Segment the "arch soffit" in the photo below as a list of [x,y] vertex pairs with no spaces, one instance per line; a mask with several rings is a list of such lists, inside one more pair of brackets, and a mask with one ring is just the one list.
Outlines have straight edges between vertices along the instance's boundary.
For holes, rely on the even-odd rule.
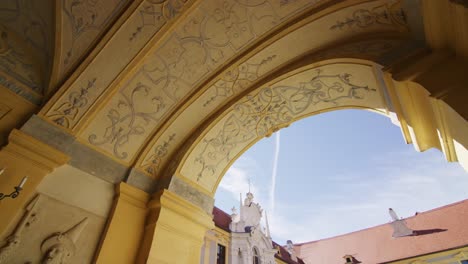
[[[166,163],[178,148],[195,130],[201,123],[210,119],[213,114],[226,105],[235,97],[247,92],[251,89],[267,82],[270,78],[278,76],[302,65],[309,64],[330,58],[339,58],[343,57],[369,59],[368,60],[378,61],[380,56],[399,47],[404,41],[408,40],[408,33],[398,25],[395,31],[388,31],[369,33],[365,32],[361,35],[351,36],[344,34],[331,39],[323,38],[320,44],[311,42],[307,32],[313,31],[313,25],[314,21],[266,46],[252,52],[234,64],[208,83],[183,107],[176,109],[175,114],[171,114],[171,118],[163,125],[159,129],[148,143],[136,162],[136,167],[148,175],[155,177],[160,174]],[[291,50],[291,43],[295,44],[294,40],[301,43],[303,47],[294,46],[294,51]]]
[[[160,130],[147,146],[140,157],[136,164],[137,168],[142,171],[151,176],[155,176],[161,174],[165,165],[169,162],[180,146],[202,127],[204,123],[209,123],[219,115],[219,111],[234,103],[238,98],[259,87],[267,86],[276,81],[277,76],[286,76],[291,74],[296,70],[305,66],[326,64],[332,62],[323,61],[323,58],[339,56],[347,57],[350,59],[338,59],[334,61],[337,63],[348,63],[350,67],[355,63],[359,64],[363,62],[358,58],[377,60],[378,56],[394,46],[396,44],[400,43],[401,39],[396,38],[382,39],[380,35],[378,39],[353,42],[351,41],[339,46],[334,47],[329,50],[314,52],[289,63],[281,66],[260,76],[255,73],[252,79],[240,78],[230,81],[226,76],[219,79],[203,94],[188,106],[172,117]],[[210,101],[217,92],[216,88],[224,88],[227,86],[232,89],[230,93],[225,93],[221,101],[212,108],[207,107],[211,101]],[[243,73],[235,70],[234,76],[238,76]],[[247,64],[246,67],[257,66],[260,64]],[[359,54],[355,53],[358,51],[362,52]],[[238,87],[243,89],[234,89]],[[356,60],[352,59],[355,56]]]
[[[203,118],[218,110],[237,94],[244,92],[259,78],[265,76],[294,59],[321,49],[328,45],[361,35],[379,34],[393,37],[393,42],[383,41],[379,44],[361,45],[369,53],[379,53],[390,50],[408,36],[408,28],[402,16],[402,10],[398,1],[385,1],[350,1],[345,4],[333,6],[316,14],[309,14],[306,20],[297,22],[297,26],[288,25],[283,32],[278,32],[253,45],[266,32],[271,32],[273,27],[260,29],[261,34],[245,39],[236,54],[232,38],[226,46],[215,46],[209,55],[199,48],[201,44],[200,39],[183,43],[182,39],[191,39],[190,34],[199,35],[200,21],[214,22],[213,17],[208,18],[204,15],[217,11],[219,7],[209,7],[211,12],[205,12],[204,2],[190,14],[184,17],[178,22],[173,34],[167,34],[165,40],[150,54],[144,59],[122,85],[113,88],[112,92],[106,91],[107,97],[99,99],[85,98],[88,110],[91,106],[97,111],[90,111],[74,120],[71,129],[83,143],[129,166],[136,163],[138,168],[153,177],[160,172],[150,168],[145,164],[157,162],[158,155],[164,154],[164,161],[160,162],[157,169],[160,170],[170,155],[186,138]],[[294,1],[289,15],[284,14],[286,24],[292,13],[297,16],[301,9],[311,12],[311,1]],[[191,114],[195,122],[187,127],[180,127],[176,121],[183,113]],[[214,54],[224,54],[212,65],[203,65],[203,58],[197,62],[198,52],[213,58]],[[60,96],[65,100],[78,91],[70,90]],[[55,110],[49,108],[48,118],[52,119],[61,113],[50,114]],[[182,135],[175,135],[168,127],[186,133]],[[174,147],[168,151],[167,146],[172,140]],[[310,32],[320,32],[320,37],[313,36]],[[363,20],[361,11],[369,15]],[[267,4],[272,7],[270,1],[262,1]],[[236,61],[226,64],[235,57]],[[189,107],[196,106],[193,112]],[[58,108],[62,107],[59,99]]]
[[215,119],[210,121],[206,128],[189,140],[186,151],[179,153],[178,159],[172,158],[171,164],[166,172],[168,176],[176,175],[186,180],[206,193],[213,195],[222,177],[231,164],[244,152],[251,146],[264,137],[300,119],[323,112],[348,108],[369,109],[385,115],[391,111],[385,88],[382,83],[379,67],[373,63],[368,61],[351,59],[339,59],[325,61],[306,66],[284,75],[240,98]]

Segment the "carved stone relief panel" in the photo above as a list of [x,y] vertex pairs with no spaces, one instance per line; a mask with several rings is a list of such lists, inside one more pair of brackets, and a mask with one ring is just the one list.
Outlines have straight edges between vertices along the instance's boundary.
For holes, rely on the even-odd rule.
[[246,96],[224,113],[222,117],[196,142],[181,165],[180,174],[198,184],[207,191],[214,192],[220,179],[229,165],[248,147],[260,139],[304,117],[325,111],[349,107],[358,108],[368,108],[385,113],[386,105],[382,98],[382,94],[375,78],[373,66],[355,63],[333,63],[328,65],[304,69],[285,79],[265,87],[260,88]]
[[36,205],[39,199],[39,196],[36,196],[26,207],[23,214],[20,219],[17,225],[8,236],[4,239],[3,244],[0,248],[0,263],[7,263],[11,257],[20,245],[22,240],[24,239],[23,235],[23,231],[28,230],[26,229],[32,228],[33,223],[36,222],[38,216],[37,211],[38,213],[38,208]]
[[0,250],[0,263],[91,263],[103,229],[105,224],[106,219],[72,206],[66,204],[42,194],[38,194],[38,199],[26,208],[24,216],[18,223],[15,229],[10,236],[2,239],[2,247]]
[[[305,56],[310,63],[332,58],[360,58],[376,60],[385,53],[398,48],[406,37],[406,33],[399,33],[408,29],[396,22],[379,23],[351,30],[345,28],[338,30],[332,28],[336,21],[348,16],[359,10],[369,10],[372,14],[371,10],[379,10],[384,13],[403,12],[397,0],[390,5],[385,1],[375,1],[377,2],[365,3],[340,10],[319,18],[284,36],[258,52],[254,51],[246,61],[233,65],[204,87],[205,91],[188,106],[178,110],[180,114],[176,115],[163,129],[156,134],[137,164],[141,170],[151,175],[157,175],[180,144],[189,136],[190,132],[212,113],[236,96],[255,85],[262,85],[258,81],[266,77],[277,69],[294,61],[303,60]],[[397,33],[392,38],[384,39],[379,36],[375,36],[376,40],[371,38],[376,29]],[[366,40],[353,40],[358,32],[367,36]],[[165,146],[163,155],[158,155],[161,145]],[[172,138],[170,144],[166,144],[168,138],[174,134],[178,135]],[[320,39],[316,35],[309,32],[320,32]]]

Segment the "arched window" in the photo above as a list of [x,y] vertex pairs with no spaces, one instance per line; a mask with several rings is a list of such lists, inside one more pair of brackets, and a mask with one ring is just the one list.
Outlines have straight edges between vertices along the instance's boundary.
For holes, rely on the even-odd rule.
[[260,259],[260,255],[258,250],[255,246],[253,249],[253,264],[261,264]]

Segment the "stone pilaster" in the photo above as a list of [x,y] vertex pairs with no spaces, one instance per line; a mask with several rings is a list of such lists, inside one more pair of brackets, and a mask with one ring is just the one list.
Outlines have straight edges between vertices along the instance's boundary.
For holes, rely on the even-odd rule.
[[149,214],[147,220],[144,239],[140,251],[137,263],[200,263],[201,248],[203,244],[205,235],[207,230],[214,228],[214,224],[212,220],[212,216],[208,214],[202,209],[173,192],[168,190],[162,190],[154,194],[149,204]]
[[96,257],[96,263],[126,263],[130,264],[135,263],[136,259],[144,232],[147,213],[147,203],[149,199],[149,195],[144,192],[123,182],[116,184],[116,193],[113,210],[109,218],[106,230]]

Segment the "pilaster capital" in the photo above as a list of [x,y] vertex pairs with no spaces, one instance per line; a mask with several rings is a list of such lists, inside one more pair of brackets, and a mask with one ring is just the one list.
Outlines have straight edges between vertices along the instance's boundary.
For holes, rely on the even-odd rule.
[[148,208],[157,210],[166,209],[171,211],[207,229],[214,228],[214,224],[211,215],[207,214],[203,209],[197,206],[175,193],[169,190],[165,189],[158,192],[153,195],[152,200],[148,204]]
[[116,183],[115,188],[116,198],[118,199],[119,198],[124,200],[129,203],[130,203],[135,206],[146,209],[148,201],[149,201],[150,195],[143,191],[124,182],[121,182],[117,184]]
[[52,171],[55,168],[64,164],[69,161],[69,156],[50,146],[20,131],[15,129],[10,133],[9,138],[9,143],[2,150],[10,154],[15,157],[26,160],[30,162],[36,166],[48,172]]

